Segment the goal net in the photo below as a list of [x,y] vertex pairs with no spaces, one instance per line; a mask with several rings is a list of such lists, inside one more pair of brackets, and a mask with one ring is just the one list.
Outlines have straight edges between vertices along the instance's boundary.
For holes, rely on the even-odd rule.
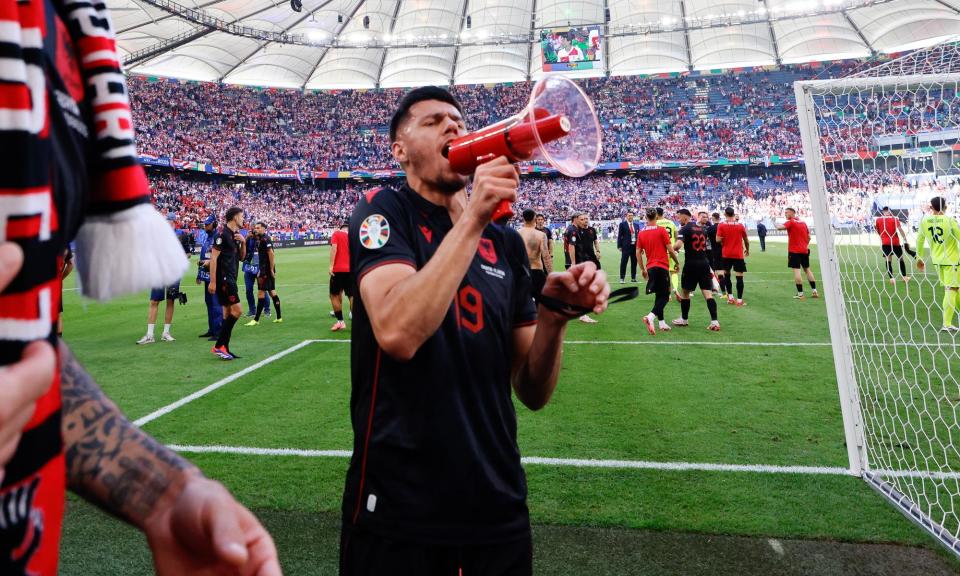
[[[950,42],[903,56],[842,79],[798,82],[795,87],[810,193],[809,214],[815,229],[830,325],[851,473],[862,477],[904,513],[960,556],[960,353],[958,332],[942,331],[950,301],[927,249],[916,256],[929,265],[922,272],[908,250],[915,248],[920,221],[935,197],[946,198],[948,216],[957,218],[960,192],[960,43]],[[951,320],[954,327],[960,322],[960,310]],[[941,236],[934,241],[951,241]]]

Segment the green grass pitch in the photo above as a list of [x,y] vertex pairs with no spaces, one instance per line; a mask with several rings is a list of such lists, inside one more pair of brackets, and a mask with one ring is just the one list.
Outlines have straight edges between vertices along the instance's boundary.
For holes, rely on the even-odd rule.
[[[517,404],[522,455],[557,458],[832,467],[846,467],[846,454],[824,300],[795,301],[783,243],[772,242],[749,258],[744,309],[720,304],[721,333],[707,332],[708,315],[701,297],[693,300],[690,327],[649,337],[640,320],[653,303],[649,296],[611,307],[597,325],[569,324],[561,381],[551,404],[534,414]],[[209,353],[210,343],[195,337],[207,328],[202,292],[189,275],[182,284],[191,302],[177,308],[172,330],[177,342],[135,346],[146,323],[146,294],[101,304],[84,301],[69,287],[64,298],[65,339],[107,393],[134,420],[307,339],[339,340],[312,343],[144,426],[165,444],[349,451],[349,331],[331,333],[327,291],[328,249],[310,248],[277,251],[278,292],[282,300],[284,324],[236,325],[232,346],[244,358],[223,363]],[[858,479],[844,476],[594,468],[528,465],[529,503],[535,528],[537,573],[582,575],[589,568],[569,558],[573,540],[565,530],[642,528],[662,532],[936,545]],[[336,574],[338,515],[347,458],[187,453],[208,475],[224,482],[240,500],[260,514],[273,532],[288,574]],[[72,498],[64,531],[63,574],[149,574],[149,553],[140,535]],[[616,289],[619,254],[605,243],[603,263]],[[591,555],[617,557],[611,540],[600,538]],[[589,573],[628,574],[613,563]],[[677,303],[667,305],[668,320],[680,315]]]

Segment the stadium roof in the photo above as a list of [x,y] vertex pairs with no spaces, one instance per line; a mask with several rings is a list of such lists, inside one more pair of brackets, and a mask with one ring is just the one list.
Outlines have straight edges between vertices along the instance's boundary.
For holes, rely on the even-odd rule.
[[[603,66],[573,75],[625,75],[853,58],[923,46],[960,34],[960,0],[516,0],[177,0],[108,0],[127,70],[135,73],[241,84],[319,89],[509,82],[536,79],[542,72],[539,30],[599,23],[605,36]],[[290,4],[302,1],[302,11],[295,12]]]

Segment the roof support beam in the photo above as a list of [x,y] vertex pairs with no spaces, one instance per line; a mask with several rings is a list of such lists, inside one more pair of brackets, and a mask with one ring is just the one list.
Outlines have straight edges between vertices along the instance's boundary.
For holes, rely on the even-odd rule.
[[[609,0],[603,0],[603,37],[602,41],[605,45],[609,41],[608,39],[610,18]],[[605,49],[601,50],[604,56],[604,73],[605,77],[609,77],[611,75],[610,64],[610,58],[609,45],[607,44]]]
[[[310,11],[294,21],[291,25],[284,28],[283,33],[285,34],[310,17],[331,3],[334,0],[327,0],[316,7],[314,10]],[[236,64],[226,73],[220,78],[221,82],[230,74],[242,66],[247,61],[271,43],[272,42],[262,42],[256,49],[241,60]]]
[[[375,88],[379,88],[382,80],[382,75],[388,49],[385,47],[381,56],[380,62],[377,73]],[[389,33],[392,39],[399,13],[403,0],[397,0],[392,18],[389,29]]]
[[770,12],[768,4],[768,0],[761,0],[767,17],[767,22],[771,43],[774,50],[775,59],[777,66],[781,65],[782,61],[776,37],[770,17]]
[[878,53],[864,35],[860,29],[853,21],[845,9],[840,11],[848,23],[868,49],[869,49],[871,57],[876,57]]
[[[180,35],[153,45],[145,50],[156,50],[151,54],[141,57],[142,50],[128,56],[131,58],[123,63],[128,66],[144,61],[152,57],[178,48],[217,30],[216,27],[206,26],[204,30],[200,31],[195,34],[188,40],[183,41]],[[279,0],[278,2],[256,10],[237,19],[238,22],[244,19],[258,15],[263,12],[270,10],[281,4],[285,0]],[[229,71],[233,72],[234,67]],[[219,81],[223,80],[222,76]]]
[[195,29],[168,39],[162,40],[150,46],[127,55],[127,57],[123,62],[124,67],[130,67],[155,56],[168,51],[173,50],[202,37],[213,31],[211,28],[195,28]]
[[[334,39],[339,40],[340,34],[344,31],[366,0],[358,0],[356,5],[347,17],[337,29],[334,33]],[[305,77],[303,86],[301,87],[303,90],[310,79],[319,67],[325,57],[330,52],[330,47],[325,47],[312,70]],[[324,5],[328,4],[331,0],[327,0]]]
[[[142,23],[140,24],[132,25],[120,30],[116,31],[116,36],[120,36],[122,34],[136,29],[146,24]],[[150,22],[154,24],[175,17],[177,15],[169,13],[159,18],[153,19]],[[199,10],[227,0],[213,0],[197,7]]]
[[[528,82],[531,80],[532,55],[534,42],[537,42],[536,32],[537,0],[532,0],[530,15],[530,27],[526,73],[525,75]],[[607,38],[603,38],[604,42],[606,42]]]
[[949,4],[943,0],[933,0],[936,2],[940,4],[957,14],[960,14],[960,9],[957,8]]
[[689,71],[693,71],[693,64],[691,47],[689,29],[687,18],[686,4],[685,0],[679,0],[679,4],[681,13],[681,19],[683,27],[686,53]]
[[[454,53],[449,81],[450,86],[454,85],[460,49],[460,43],[456,42],[456,46]],[[462,35],[468,10],[469,0],[464,0],[463,10],[462,11],[459,29],[459,34]]]

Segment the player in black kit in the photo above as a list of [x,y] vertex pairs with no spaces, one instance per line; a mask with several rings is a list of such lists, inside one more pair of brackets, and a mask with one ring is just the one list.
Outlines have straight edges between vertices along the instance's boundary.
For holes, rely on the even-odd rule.
[[355,299],[351,349],[353,450],[342,503],[340,576],[526,576],[532,574],[532,545],[524,475],[517,440],[517,424],[512,393],[528,408],[538,410],[552,398],[560,368],[563,338],[571,304],[600,314],[606,307],[609,288],[604,274],[591,261],[548,276],[542,294],[550,299],[537,307],[532,298],[527,253],[517,230],[491,222],[494,207],[502,200],[515,201],[519,180],[517,169],[501,156],[477,167],[469,197],[465,189],[468,179],[454,171],[443,154],[446,144],[467,133],[460,103],[445,89],[429,87],[408,92],[390,124],[391,153],[406,173],[405,183],[367,191],[359,200],[349,224],[350,260],[359,293]]
[[712,293],[713,277],[709,257],[707,233],[700,224],[692,221],[692,213],[686,209],[682,209],[677,212],[681,225],[674,248],[678,250],[683,246],[685,254],[685,259],[681,277],[681,317],[673,321],[674,325],[684,327],[689,325],[688,319],[690,307],[690,294],[699,287],[705,299],[711,318],[708,330],[719,331],[720,327],[717,317],[717,305]]
[[282,323],[280,301],[275,288],[275,278],[276,274],[275,263],[275,257],[272,240],[267,232],[265,223],[259,222],[254,227],[253,233],[256,240],[256,247],[258,255],[259,271],[257,279],[258,291],[258,303],[255,318],[244,325],[253,326],[258,324],[266,304],[266,295],[269,294],[276,312],[276,317],[272,322],[277,323]]
[[238,207],[232,207],[227,210],[225,217],[225,224],[220,230],[211,250],[210,271],[211,281],[207,291],[216,294],[223,309],[224,318],[219,337],[211,351],[214,354],[225,360],[231,360],[239,357],[228,349],[233,328],[242,313],[237,286],[237,276],[239,263],[245,256],[246,244],[239,230],[243,228],[244,218],[243,210]]

